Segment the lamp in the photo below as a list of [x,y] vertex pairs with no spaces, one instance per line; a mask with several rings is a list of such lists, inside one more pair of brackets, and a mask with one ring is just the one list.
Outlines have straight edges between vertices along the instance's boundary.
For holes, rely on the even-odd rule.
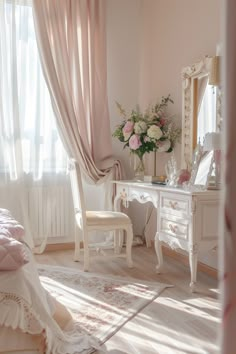
[[220,185],[221,183],[220,179],[221,161],[221,136],[220,132],[212,132],[206,134],[204,139],[203,146],[203,151],[214,151],[213,158],[214,169],[215,177],[211,182],[209,186],[212,189],[220,189]]

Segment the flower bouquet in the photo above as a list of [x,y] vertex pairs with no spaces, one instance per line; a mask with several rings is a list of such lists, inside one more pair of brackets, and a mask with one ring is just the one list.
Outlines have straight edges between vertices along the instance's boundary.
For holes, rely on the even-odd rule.
[[124,143],[124,148],[128,147],[131,153],[136,154],[140,160],[135,174],[142,174],[144,171],[143,157],[145,153],[149,153],[154,151],[161,152],[171,152],[173,149],[175,144],[180,137],[181,133],[181,129],[177,127],[173,121],[169,118],[167,116],[166,110],[169,103],[174,103],[169,94],[167,97],[162,97],[161,103],[158,103],[153,106],[151,106],[142,114],[139,109],[133,110],[129,114],[124,110],[120,104],[116,102],[120,114],[123,118],[122,123],[118,125],[112,135],[112,136],[117,138]]

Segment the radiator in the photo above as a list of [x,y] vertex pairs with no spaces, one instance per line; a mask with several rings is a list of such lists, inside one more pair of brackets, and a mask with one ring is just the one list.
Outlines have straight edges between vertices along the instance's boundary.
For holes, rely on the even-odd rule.
[[47,235],[49,240],[53,238],[53,243],[58,239],[70,241],[74,239],[75,227],[75,221],[70,184],[66,182],[54,185],[33,187],[29,189],[29,197],[28,201],[29,209],[29,218],[35,231],[34,239],[43,238]]
[[[0,188],[0,207],[3,208],[9,209],[15,218],[18,219],[26,228],[26,217],[29,221],[29,229],[34,239],[39,241],[47,235],[49,243],[64,242],[69,242],[74,240],[75,231],[76,229],[70,182],[67,178],[58,182],[48,181],[43,183],[35,182],[35,183],[23,188],[13,184],[11,186],[11,194],[3,184]],[[22,212],[22,208],[24,210],[25,218]],[[15,197],[19,194],[19,198]]]

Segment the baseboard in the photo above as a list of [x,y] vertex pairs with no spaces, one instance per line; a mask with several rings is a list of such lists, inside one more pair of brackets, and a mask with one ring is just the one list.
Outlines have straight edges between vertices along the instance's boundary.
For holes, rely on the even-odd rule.
[[[189,258],[188,256],[175,251],[165,246],[162,246],[162,248],[163,254],[172,258],[189,267]],[[218,279],[218,270],[205,264],[200,262],[198,262],[198,271],[200,271],[204,273],[213,278]]]
[[74,242],[69,242],[65,243],[61,243],[51,244],[47,244],[45,250],[47,252],[62,250],[69,250],[74,249],[75,245],[74,246]]
[[[163,254],[178,261],[188,267],[189,265],[189,260],[188,256],[185,255],[177,252],[165,246],[162,246]],[[69,250],[74,249],[74,242],[67,242],[69,243],[48,244],[46,247],[45,251],[49,252],[52,251],[65,250]],[[198,263],[198,270],[204,273],[213,278],[218,279],[218,273],[217,269],[211,267],[203,263],[199,262]],[[83,248],[83,243],[81,243],[81,248]]]

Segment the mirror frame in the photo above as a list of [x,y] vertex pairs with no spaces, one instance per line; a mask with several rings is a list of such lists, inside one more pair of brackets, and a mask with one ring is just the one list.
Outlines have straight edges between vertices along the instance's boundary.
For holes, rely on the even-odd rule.
[[197,144],[197,124],[198,102],[197,95],[198,97],[198,79],[204,76],[209,75],[211,67],[212,59],[213,57],[206,56],[200,61],[190,66],[183,68],[182,73],[182,140],[181,163],[181,168],[189,168],[191,165],[193,152]]

